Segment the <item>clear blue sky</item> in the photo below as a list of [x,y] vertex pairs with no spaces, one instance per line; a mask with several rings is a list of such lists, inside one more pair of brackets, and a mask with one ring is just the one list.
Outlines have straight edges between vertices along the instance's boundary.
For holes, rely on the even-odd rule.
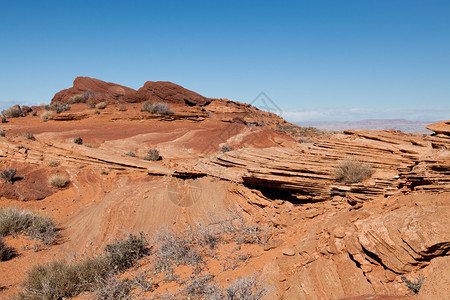
[[29,104],[48,103],[57,91],[71,86],[75,76],[89,76],[138,89],[147,81],[165,80],[174,82],[209,97],[227,98],[243,102],[251,102],[263,90],[283,111],[283,116],[291,121],[332,120],[356,120],[368,118],[405,118],[415,120],[450,119],[450,1],[379,0],[287,1],[35,1],[0,0],[0,109],[15,104]]

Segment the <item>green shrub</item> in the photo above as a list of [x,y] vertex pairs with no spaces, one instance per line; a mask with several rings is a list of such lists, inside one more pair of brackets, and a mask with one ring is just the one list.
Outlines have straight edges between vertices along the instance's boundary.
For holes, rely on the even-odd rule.
[[339,164],[335,169],[335,176],[337,180],[348,184],[361,182],[366,179],[371,177],[372,173],[373,173],[372,168],[368,165],[361,162],[357,160],[351,159],[347,159],[339,163]]
[[165,114],[163,115],[173,114],[173,112],[168,104],[156,102],[146,101],[145,103],[144,101],[141,111],[144,112],[149,112],[153,114]]

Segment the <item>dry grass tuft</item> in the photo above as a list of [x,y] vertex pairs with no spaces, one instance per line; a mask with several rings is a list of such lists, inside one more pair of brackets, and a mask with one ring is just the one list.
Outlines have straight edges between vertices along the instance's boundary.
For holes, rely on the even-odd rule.
[[48,181],[50,185],[56,188],[61,188],[65,187],[68,183],[69,181],[66,175],[62,174],[54,174],[49,177]]
[[339,164],[335,169],[335,176],[337,180],[348,184],[361,182],[366,179],[371,177],[373,172],[372,168],[368,165],[357,160],[351,159],[347,159],[339,163]]
[[95,106],[96,109],[105,109],[107,106],[106,102],[99,102],[101,103],[97,103]]
[[164,115],[173,114],[173,112],[169,105],[165,103],[155,102],[150,101],[146,101],[145,103],[144,101],[141,111],[144,112],[149,112],[153,114],[162,114]]
[[149,149],[147,153],[143,158],[144,160],[153,161],[157,161],[161,159],[161,157],[158,150],[156,149]]
[[45,110],[40,116],[41,116],[41,120],[44,122],[46,122],[52,119],[53,119],[54,115],[54,112],[49,110]]

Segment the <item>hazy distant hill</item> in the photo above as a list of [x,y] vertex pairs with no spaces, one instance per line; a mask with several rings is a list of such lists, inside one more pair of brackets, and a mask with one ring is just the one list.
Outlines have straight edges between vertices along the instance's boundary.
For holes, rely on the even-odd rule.
[[400,130],[406,133],[432,133],[424,127],[435,122],[433,121],[428,122],[422,121],[411,121],[403,119],[371,119],[369,120],[354,121],[338,122],[328,121],[320,122],[296,122],[295,124],[305,127],[314,127],[318,129],[336,130],[339,131],[349,129],[361,129],[376,130],[391,129]]

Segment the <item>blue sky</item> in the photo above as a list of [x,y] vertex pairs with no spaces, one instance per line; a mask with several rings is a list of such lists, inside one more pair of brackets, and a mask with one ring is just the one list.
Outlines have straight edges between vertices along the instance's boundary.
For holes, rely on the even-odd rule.
[[284,117],[291,121],[340,121],[373,118],[401,118],[430,121],[450,118],[450,1],[383,0],[327,1],[159,1],[0,1],[0,109],[16,104],[48,103],[57,91],[71,86],[75,76],[89,76],[138,89],[147,81],[171,81],[204,95],[250,103],[262,90],[282,109]]

